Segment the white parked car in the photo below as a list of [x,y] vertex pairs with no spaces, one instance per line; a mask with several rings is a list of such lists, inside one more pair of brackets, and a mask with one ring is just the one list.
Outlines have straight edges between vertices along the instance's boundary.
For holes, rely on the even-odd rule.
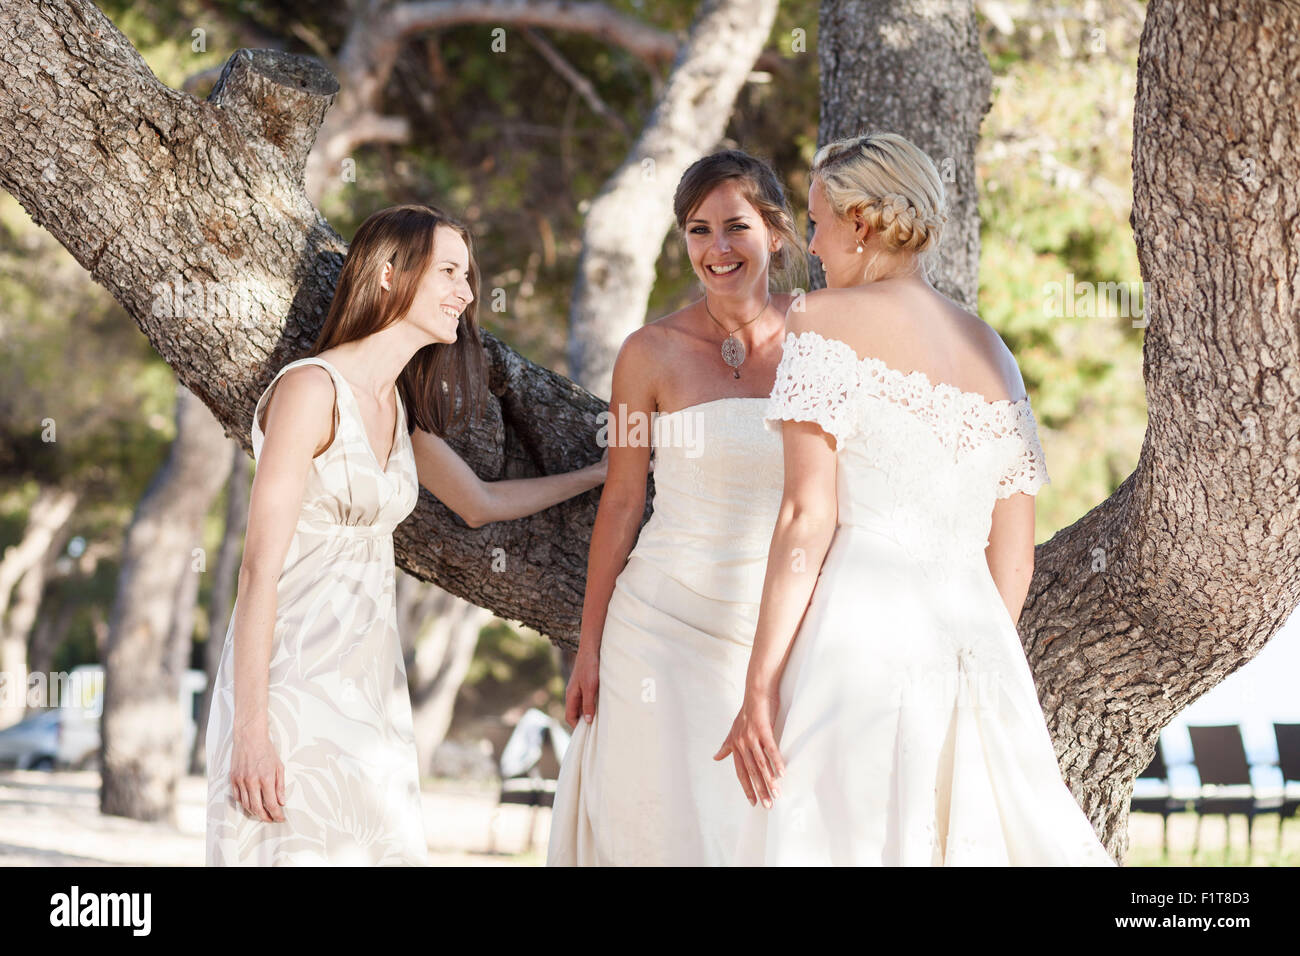
[[[97,765],[100,746],[100,716],[102,712],[103,669],[98,665],[84,665],[71,671],[70,698],[60,701],[60,705],[33,715],[14,725],[0,730],[0,766],[11,766],[20,769],[86,769]],[[203,671],[191,669],[183,673],[178,701],[184,718],[184,754],[190,753],[197,731],[197,720],[207,679]]]
[[53,770],[58,757],[63,713],[58,707],[36,714],[0,731],[0,766],[10,766],[20,769]]

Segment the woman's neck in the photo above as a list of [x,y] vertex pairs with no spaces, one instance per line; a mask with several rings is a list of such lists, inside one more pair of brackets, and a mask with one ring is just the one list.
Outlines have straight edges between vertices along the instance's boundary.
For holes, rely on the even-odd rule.
[[928,284],[918,256],[912,253],[892,253],[878,252],[869,257],[857,283],[858,285],[893,280],[913,279]]
[[[756,292],[751,296],[723,297],[708,293],[702,301],[706,322],[713,331],[724,337],[729,333],[749,347],[757,340],[765,339],[768,334],[768,321],[773,315],[780,316],[779,310],[772,308],[772,295],[765,290],[760,294]],[[708,315],[713,316],[713,321],[709,320]]]

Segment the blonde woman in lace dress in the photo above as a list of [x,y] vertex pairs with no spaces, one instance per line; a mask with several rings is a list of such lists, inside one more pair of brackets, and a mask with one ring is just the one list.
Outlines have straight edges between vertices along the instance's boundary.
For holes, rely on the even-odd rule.
[[437,209],[412,204],[381,210],[362,223],[349,249],[322,332],[310,354],[282,367],[257,402],[251,431],[256,467],[237,599],[215,679],[207,740],[208,793],[206,856],[208,865],[423,865],[427,862],[412,715],[396,620],[392,530],[414,509],[421,484],[473,526],[528,515],[601,484],[604,462],[561,476],[483,483],[442,438],[474,413],[483,392],[484,359],[475,321],[478,278],[469,231]]
[[[767,550],[781,494],[780,439],[765,429],[761,417],[778,360],[790,295],[769,291],[773,271],[799,278],[805,261],[781,185],[769,165],[740,151],[726,150],[703,158],[683,173],[673,205],[691,265],[703,288],[703,298],[636,331],[624,343],[613,371],[609,472],[592,535],[579,651],[567,693],[567,720],[577,726],[563,762],[554,805],[548,857],[549,865],[724,865],[730,863],[741,823],[751,810],[724,767],[708,759],[739,705]],[[653,443],[655,488],[652,517],[641,527]],[[655,414],[654,429],[639,430]]]
[[1034,493],[1049,480],[1032,412],[1016,362],[993,329],[931,287],[924,269],[944,219],[944,189],[930,158],[900,135],[872,134],[826,145],[815,156],[808,208],[816,228],[809,248],[825,268],[828,288],[808,295],[806,312],[792,316],[766,419],[783,432],[785,491],[772,539],[744,701],[716,759],[730,757],[748,801],[764,805],[742,831],[736,862],[749,864],[952,865],[1114,865],[1061,776],[1016,626],[1033,571]]

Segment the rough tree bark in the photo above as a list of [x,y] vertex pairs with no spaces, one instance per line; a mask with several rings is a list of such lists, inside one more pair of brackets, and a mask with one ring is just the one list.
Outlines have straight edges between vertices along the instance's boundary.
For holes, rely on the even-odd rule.
[[683,171],[722,138],[736,98],[771,30],[777,6],[776,0],[705,0],[651,115],[627,158],[593,199],[582,229],[582,246],[570,312],[569,371],[573,379],[603,398],[609,395],[614,360],[625,337],[644,323],[646,306],[655,278],[655,266],[667,231],[673,225],[672,196]]
[[[1134,156],[1134,228],[1149,293],[1145,357],[1150,425],[1138,468],[1111,498],[1041,547],[1020,629],[1067,779],[1113,854],[1124,852],[1131,781],[1150,757],[1159,731],[1178,710],[1255,655],[1293,609],[1300,591],[1300,406],[1297,242],[1300,124],[1290,92],[1300,68],[1300,48],[1283,41],[1300,31],[1297,4],[1152,0],[1140,52]],[[334,89],[332,79],[301,61],[240,51],[208,103],[162,88],[112,25],[84,0],[6,3],[0,10],[0,182],[120,300],[184,383],[195,389],[245,447],[254,402],[277,368],[310,344],[337,275],[343,244],[302,197],[301,164]],[[594,494],[531,519],[469,530],[427,497],[397,533],[398,561],[410,571],[572,646],[577,626]],[[457,445],[485,477],[561,470],[596,459],[595,418],[604,403],[555,374],[531,365],[489,336],[494,418]],[[175,319],[153,313],[154,284],[177,277],[231,284],[247,276],[263,317],[232,316],[218,308]],[[490,573],[494,546],[507,558],[507,574]]]
[[[820,6],[818,37],[821,107],[819,126],[819,145],[874,129],[899,133],[927,152],[938,167],[950,206],[949,220],[942,232],[933,281],[938,289],[974,311],[977,306],[980,245],[975,160],[981,122],[990,105],[991,71],[981,49],[974,10],[969,0],[824,0]],[[823,285],[819,263],[814,262],[815,285]]]
[[138,505],[126,537],[104,660],[105,677],[100,750],[102,812],[146,820],[174,820],[176,783],[187,761],[183,748],[183,715],[178,701],[181,677],[189,659],[194,601],[200,569],[193,567],[193,550],[201,546],[201,523],[228,472],[211,464],[226,459],[227,442],[208,408],[182,386],[177,387],[177,434],[164,465],[156,474]]
[[1300,76],[1300,3],[1153,0],[1148,7],[1139,53],[1133,153],[1134,195],[1133,225],[1146,296],[1144,360],[1149,423],[1137,468],[1109,499],[1038,549],[1035,574],[1021,621],[1022,636],[1067,779],[1114,854],[1127,851],[1127,809],[1134,779],[1153,755],[1159,732],[1178,712],[1256,655],[1300,601],[1300,119],[1295,79]]

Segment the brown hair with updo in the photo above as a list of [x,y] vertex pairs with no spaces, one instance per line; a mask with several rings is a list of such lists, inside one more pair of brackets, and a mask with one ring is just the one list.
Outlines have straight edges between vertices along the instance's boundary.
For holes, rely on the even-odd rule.
[[780,237],[782,243],[770,259],[769,286],[786,292],[807,287],[808,271],[807,257],[782,185],[773,168],[764,160],[737,149],[728,149],[713,153],[696,161],[683,174],[674,193],[673,209],[679,231],[684,234],[687,221],[714,188],[728,181],[736,181],[744,198],[759,212],[768,228]]
[[875,131],[826,144],[815,153],[810,173],[821,181],[826,201],[837,216],[848,221],[859,215],[870,229],[880,235],[884,250],[916,252],[927,270],[948,217],[945,193],[937,168],[925,152],[899,134]]

